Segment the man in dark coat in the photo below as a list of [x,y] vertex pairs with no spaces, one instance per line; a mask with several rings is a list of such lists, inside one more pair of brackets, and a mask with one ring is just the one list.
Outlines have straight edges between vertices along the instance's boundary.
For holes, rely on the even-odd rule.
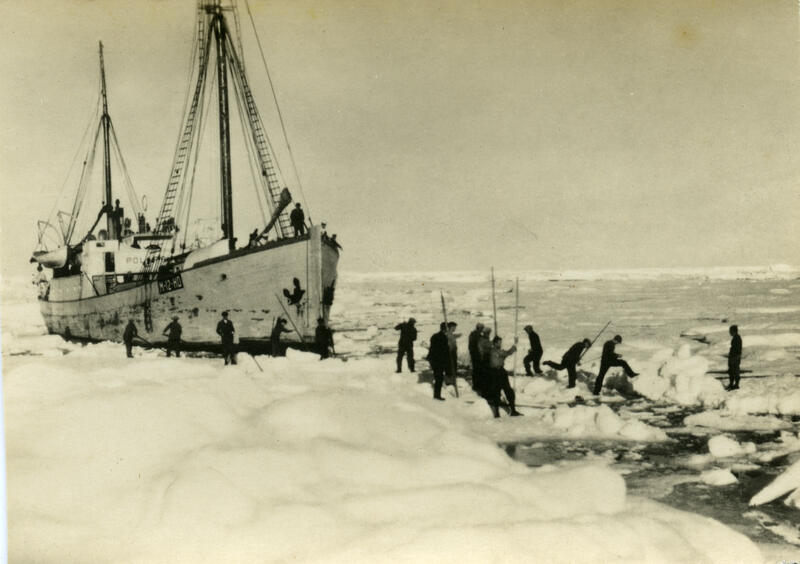
[[473,377],[473,388],[480,396],[485,397],[488,390],[490,381],[489,366],[489,360],[492,344],[490,337],[492,328],[484,327],[478,340],[477,347],[477,370]]
[[516,352],[516,344],[507,350],[502,350],[502,339],[496,335],[492,342],[492,347],[489,353],[489,362],[488,366],[489,374],[487,392],[485,396],[495,418],[499,418],[499,413],[500,395],[501,391],[505,394],[506,400],[509,406],[509,412],[511,416],[517,416],[521,415],[515,408],[515,393],[508,380],[508,374],[504,367],[505,358]]
[[295,209],[292,210],[290,214],[290,223],[294,230],[295,237],[303,235],[305,232],[305,215],[302,209],[300,203],[296,203]]
[[446,374],[455,378],[458,364],[457,361],[458,355],[457,340],[460,335],[455,332],[457,326],[456,322],[451,321],[447,323],[447,335],[450,359],[446,368]]
[[530,347],[528,354],[524,357],[523,362],[526,373],[528,376],[532,376],[531,363],[533,363],[533,367],[536,374],[542,374],[542,371],[540,367],[540,361],[543,354],[543,349],[538,335],[533,329],[531,325],[526,325],[524,329],[528,335]]
[[287,333],[292,332],[286,328],[286,319],[279,317],[276,322],[270,335],[271,351],[272,356],[283,356],[284,352],[282,350],[280,341],[282,333]]
[[729,350],[728,361],[729,386],[725,389],[729,391],[739,389],[740,373],[740,365],[742,353],[742,341],[741,337],[738,333],[738,325],[732,325],[729,329],[729,333],[732,337]]
[[621,335],[616,335],[613,339],[609,340],[604,343],[601,359],[600,368],[593,390],[594,395],[599,395],[601,391],[605,374],[609,368],[617,366],[622,367],[628,377],[634,377],[638,375],[631,368],[626,361],[622,360],[621,355],[615,353],[615,346],[623,341]]
[[180,357],[180,347],[182,331],[182,327],[178,321],[178,316],[173,316],[171,321],[162,333],[162,335],[167,335],[167,345],[166,347],[167,357],[171,357],[171,352],[175,352],[176,357]]
[[574,344],[563,354],[560,365],[551,361],[546,361],[543,363],[556,370],[560,370],[567,369],[569,377],[567,388],[574,388],[576,383],[577,376],[576,367],[585,351],[591,346],[591,342],[587,337],[581,341]]
[[444,379],[444,376],[447,371],[450,360],[450,350],[448,342],[448,327],[443,321],[440,325],[440,331],[431,336],[429,352],[427,357],[434,375],[434,393],[433,398],[438,400],[445,401],[441,395],[441,391]]
[[132,351],[132,347],[134,338],[138,336],[138,331],[133,319],[129,319],[127,324],[123,333],[123,341],[125,345],[126,350],[126,354],[128,358],[133,358]]
[[484,327],[482,323],[477,323],[475,329],[468,335],[468,348],[472,370],[472,387],[474,391],[476,388],[476,383],[478,379],[476,375],[478,368],[479,359],[480,359],[479,355],[478,344]]
[[400,335],[398,343],[398,349],[396,361],[397,367],[396,373],[401,373],[401,368],[403,356],[405,355],[408,366],[410,372],[414,372],[414,365],[413,344],[417,337],[417,330],[415,326],[416,320],[412,317],[407,322],[403,322],[395,326],[395,330],[400,330]]
[[315,331],[315,344],[317,351],[320,355],[320,360],[329,358],[331,349],[333,348],[333,333],[331,329],[326,326],[324,319],[321,316],[318,320],[318,324]]
[[234,342],[234,337],[235,329],[233,324],[228,318],[228,310],[221,313],[222,318],[218,323],[216,329],[216,333],[220,336],[222,344],[224,361],[225,365],[231,364],[233,365],[237,364]]

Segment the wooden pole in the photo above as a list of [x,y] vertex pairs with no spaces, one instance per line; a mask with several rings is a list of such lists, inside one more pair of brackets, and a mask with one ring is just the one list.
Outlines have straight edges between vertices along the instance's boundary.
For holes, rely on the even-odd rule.
[[584,350],[582,354],[581,354],[579,358],[580,360],[583,356],[600,336],[611,323],[611,321],[609,321],[600,331],[591,342],[589,348],[585,349]]
[[[457,384],[457,367],[453,365],[453,360],[449,353],[449,347],[448,350],[448,361],[454,377],[454,387],[456,396],[458,399],[459,395]],[[447,327],[446,331],[450,332],[449,331],[445,302],[442,291],[440,290],[441,303],[445,325]]]
[[[519,288],[518,277],[515,282],[515,309],[514,332],[514,346],[516,347],[518,339],[518,323],[519,301]],[[517,350],[515,349],[513,362],[512,373],[512,389],[516,389],[516,378],[517,356]]]
[[496,303],[495,294],[495,285],[494,270],[491,266],[491,272],[492,294],[493,313],[494,327],[494,337],[498,336],[497,315]]
[[305,342],[302,334],[301,334],[293,320],[277,294],[276,292],[274,295],[279,304],[283,310],[287,318],[298,335],[301,343]]

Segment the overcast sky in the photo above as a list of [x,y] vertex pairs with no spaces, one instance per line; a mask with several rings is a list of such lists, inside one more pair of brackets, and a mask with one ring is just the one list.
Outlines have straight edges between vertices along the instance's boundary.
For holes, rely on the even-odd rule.
[[[800,62],[797,5],[791,1],[509,1],[329,1],[249,0],[269,64],[313,220],[325,220],[344,245],[341,270],[547,269],[800,264]],[[47,217],[60,191],[97,97],[97,40],[104,41],[111,113],[137,192],[148,197],[151,222],[163,195],[179,129],[195,15],[194,1],[22,1],[0,0],[0,32],[5,39],[0,59],[0,181],[3,273],[27,272],[37,219]],[[271,99],[257,50],[252,42],[246,48],[251,80],[265,115]],[[246,209],[236,225],[241,235],[256,226]],[[250,176],[234,170],[235,191]],[[242,0],[243,27],[250,28]]]

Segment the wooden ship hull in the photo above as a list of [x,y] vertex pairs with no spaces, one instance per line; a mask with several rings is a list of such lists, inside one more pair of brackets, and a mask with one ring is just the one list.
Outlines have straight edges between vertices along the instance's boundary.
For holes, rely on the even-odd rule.
[[[270,352],[270,336],[276,317],[289,319],[287,326],[293,332],[283,334],[283,345],[307,348],[313,344],[315,328],[320,317],[327,323],[336,283],[339,252],[338,247],[324,236],[318,226],[312,226],[306,235],[285,239],[250,249],[240,249],[225,255],[201,261],[187,268],[148,282],[125,282],[126,275],[117,273],[104,275],[105,284],[92,284],[89,296],[83,295],[87,285],[80,274],[52,280],[48,298],[40,300],[41,312],[49,332],[66,338],[93,341],[107,340],[121,342],[124,329],[130,318],[137,325],[139,336],[156,347],[167,342],[162,333],[173,317],[178,316],[182,329],[183,349],[217,350],[221,344],[215,328],[223,310],[228,312],[235,327],[240,349],[253,352]],[[294,279],[299,281],[302,297],[297,300]]]

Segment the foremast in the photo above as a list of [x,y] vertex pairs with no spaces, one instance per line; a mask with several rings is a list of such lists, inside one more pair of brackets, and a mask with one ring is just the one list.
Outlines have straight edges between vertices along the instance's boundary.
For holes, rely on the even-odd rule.
[[112,203],[112,192],[111,169],[110,146],[109,132],[110,126],[110,118],[108,111],[106,83],[104,67],[103,46],[102,41],[99,41],[99,47],[100,69],[101,79],[102,115],[101,120],[103,132],[104,162],[104,186],[106,221],[108,238],[113,240],[119,238],[120,234],[116,232],[116,225],[110,212]]

